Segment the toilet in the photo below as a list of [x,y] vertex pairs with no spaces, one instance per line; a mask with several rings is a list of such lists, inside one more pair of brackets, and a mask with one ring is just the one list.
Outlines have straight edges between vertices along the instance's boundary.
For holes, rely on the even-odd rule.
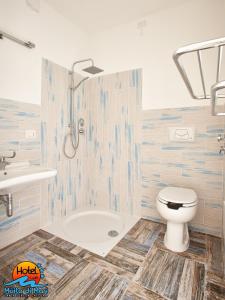
[[197,196],[195,192],[191,189],[176,187],[166,187],[159,192],[156,202],[157,209],[159,213],[167,222],[167,227],[166,232],[164,238],[164,245],[170,250],[177,252],[182,252],[187,250],[189,246],[188,222],[192,220],[196,214],[198,202]]

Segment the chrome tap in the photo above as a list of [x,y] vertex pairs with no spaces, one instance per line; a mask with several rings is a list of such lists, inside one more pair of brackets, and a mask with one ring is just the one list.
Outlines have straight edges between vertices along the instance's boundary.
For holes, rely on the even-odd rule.
[[0,156],[0,170],[5,170],[6,166],[10,164],[11,163],[6,160],[6,159],[10,158],[14,158],[16,156],[16,152],[14,150],[11,156]]

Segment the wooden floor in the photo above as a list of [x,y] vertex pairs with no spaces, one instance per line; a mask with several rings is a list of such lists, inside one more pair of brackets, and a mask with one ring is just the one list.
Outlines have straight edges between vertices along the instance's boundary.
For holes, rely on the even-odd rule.
[[[225,299],[225,282],[223,278],[222,245],[221,239],[200,233],[191,232],[191,242],[188,251],[178,254],[171,252],[164,247],[163,240],[165,229],[164,225],[141,219],[105,258],[100,257],[42,230],[37,231],[0,251],[0,281],[11,280],[11,270],[19,261],[30,260],[44,265],[46,278],[41,282],[49,283],[49,295],[47,299],[68,299],[99,300],[122,299],[126,300],[167,299],[195,300],[200,299]],[[4,299],[2,294],[0,289],[0,299]]]

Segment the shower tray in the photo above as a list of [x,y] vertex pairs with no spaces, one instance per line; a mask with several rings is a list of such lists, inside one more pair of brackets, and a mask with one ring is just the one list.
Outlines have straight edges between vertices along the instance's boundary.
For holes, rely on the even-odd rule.
[[141,217],[115,213],[107,211],[99,210],[86,210],[82,209],[84,210],[79,210],[71,215],[63,218],[56,222],[50,225],[43,227],[44,230],[49,232],[61,238],[85,249],[98,255],[105,257],[110,251],[126,234],[137,222]]

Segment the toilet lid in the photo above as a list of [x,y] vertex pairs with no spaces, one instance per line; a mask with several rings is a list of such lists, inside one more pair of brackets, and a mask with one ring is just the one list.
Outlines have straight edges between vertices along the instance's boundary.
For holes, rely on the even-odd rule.
[[158,197],[164,202],[168,202],[184,204],[188,204],[192,203],[197,202],[197,194],[191,189],[176,187],[167,187],[160,191]]

